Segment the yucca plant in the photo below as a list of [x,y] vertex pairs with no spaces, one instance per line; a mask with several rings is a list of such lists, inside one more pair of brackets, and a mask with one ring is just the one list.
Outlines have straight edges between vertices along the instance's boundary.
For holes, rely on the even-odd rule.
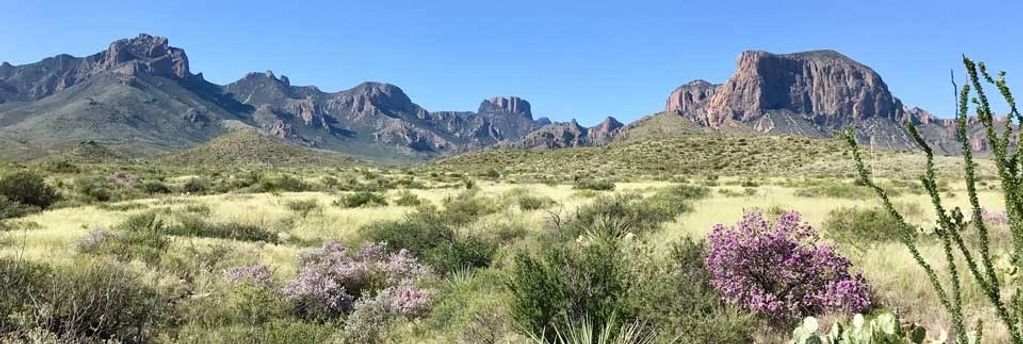
[[[886,191],[873,181],[863,161],[853,130],[847,130],[844,135],[851,148],[861,182],[875,191],[886,210],[900,224],[898,238],[909,250],[916,263],[923,268],[941,304],[950,315],[956,343],[967,343],[971,340],[963,315],[963,299],[960,272],[964,264],[967,273],[980,287],[1014,344],[1023,344],[1023,334],[1020,330],[1018,314],[1012,310],[1003,295],[1002,287],[991,252],[987,224],[983,221],[969,221],[959,208],[947,209],[943,204],[935,175],[933,151],[910,121],[905,127],[926,155],[926,171],[920,178],[931,199],[937,215],[937,221],[934,232],[940,240],[944,253],[945,268],[939,271],[919,253],[914,227],[909,226],[892,204]],[[1023,162],[1020,158],[1022,145],[1010,146],[1011,138],[1016,135],[1016,142],[1021,142],[1023,135],[1018,126],[1023,122],[1005,78],[1005,72],[998,73],[997,78],[991,76],[983,63],[977,63],[964,56],[963,61],[969,81],[960,88],[952,82],[957,91],[956,137],[962,144],[966,186],[973,219],[982,219],[984,210],[979,201],[977,189],[977,173],[967,132],[968,116],[972,106],[979,124],[983,125],[1004,195],[1009,227],[1013,238],[1012,257],[1016,268],[1023,262],[1023,179]],[[994,86],[1008,104],[1009,113],[1000,129],[996,123],[989,100],[983,89],[985,83]],[[961,235],[967,230],[975,230],[979,239],[977,245],[969,245]],[[982,328],[978,323],[972,336],[977,343],[982,337]],[[1014,298],[1020,297],[1017,289]]]
[[[621,325],[617,317],[613,315],[597,328],[588,318],[581,321],[566,321],[563,326],[553,326],[554,335],[529,333],[530,339],[537,344],[649,344],[658,343],[658,332],[641,322],[635,322]],[[667,343],[674,343],[670,339]]]

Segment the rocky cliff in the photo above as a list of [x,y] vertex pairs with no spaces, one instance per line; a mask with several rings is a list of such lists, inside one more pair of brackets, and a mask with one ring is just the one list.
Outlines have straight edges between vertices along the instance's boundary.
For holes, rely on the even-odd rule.
[[502,143],[501,146],[507,147],[531,149],[550,149],[574,147],[599,146],[610,144],[617,138],[624,125],[613,117],[610,116],[597,125],[589,128],[581,126],[575,119],[568,122],[548,124],[526,135],[521,139]]
[[734,74],[723,84],[715,85],[700,79],[683,85],[670,93],[666,101],[665,110],[685,117],[700,125],[719,130],[745,128],[764,134],[786,134],[816,137],[831,137],[836,130],[852,127],[856,129],[862,141],[874,143],[884,148],[901,149],[915,149],[915,144],[904,129],[904,123],[910,121],[923,127],[921,131],[938,147],[940,152],[955,153],[954,133],[941,129],[948,124],[923,109],[906,107],[891,93],[879,74],[869,67],[830,49],[786,54],[774,54],[762,51],[747,51],[740,54]]

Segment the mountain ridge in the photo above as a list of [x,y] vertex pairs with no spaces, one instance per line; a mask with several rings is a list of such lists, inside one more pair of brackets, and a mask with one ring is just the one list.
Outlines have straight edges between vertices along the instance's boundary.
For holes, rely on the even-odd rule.
[[[533,115],[531,103],[517,96],[484,98],[475,111],[429,111],[415,103],[400,87],[384,82],[364,82],[348,89],[329,92],[312,85],[293,85],[288,77],[268,71],[248,73],[232,83],[217,86],[191,71],[187,54],[164,37],[142,34],[135,37],[113,41],[105,50],[81,58],[62,54],[24,65],[0,64],[0,142],[9,148],[0,153],[1,158],[47,155],[86,141],[105,145],[126,156],[144,156],[197,147],[242,126],[311,149],[334,151],[365,160],[390,161],[421,161],[489,148],[552,149],[607,145],[613,142],[675,136],[720,133],[742,135],[797,135],[822,138],[832,137],[835,130],[855,127],[861,139],[883,148],[898,149],[916,148],[901,124],[912,120],[942,153],[954,153],[958,144],[949,121],[940,119],[925,110],[904,105],[890,90],[875,70],[832,49],[779,54],[756,50],[743,51],[736,60],[736,72],[724,83],[716,84],[700,79],[683,84],[668,94],[664,111],[625,124],[610,116],[593,127],[584,127],[574,119],[562,123]],[[970,146],[981,152],[987,148],[977,129],[971,129]]]

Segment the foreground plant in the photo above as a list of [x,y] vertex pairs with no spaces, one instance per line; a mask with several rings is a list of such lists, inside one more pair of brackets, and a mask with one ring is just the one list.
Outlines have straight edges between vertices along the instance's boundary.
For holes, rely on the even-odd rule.
[[806,315],[815,315],[830,312],[861,312],[872,308],[868,286],[860,274],[850,274],[851,263],[847,258],[837,253],[829,246],[817,243],[819,236],[813,228],[802,221],[798,212],[783,213],[774,223],[769,223],[759,212],[748,212],[735,227],[716,226],[708,238],[708,254],[705,260],[705,267],[712,275],[711,284],[722,293],[724,299],[772,320],[782,322],[797,319]]
[[[944,270],[939,271],[919,253],[914,230],[892,204],[886,191],[873,181],[864,163],[853,132],[849,130],[844,135],[851,148],[861,181],[876,192],[884,207],[900,225],[898,239],[906,245],[917,264],[923,268],[941,304],[951,316],[956,343],[967,343],[971,340],[965,325],[960,270],[964,261],[967,273],[980,287],[1000,321],[1006,328],[1013,344],[1023,344],[1023,333],[1019,328],[1019,314],[1010,309],[1010,301],[1005,300],[994,257],[990,251],[989,229],[984,220],[986,211],[980,205],[977,189],[977,175],[967,131],[970,103],[974,104],[977,121],[984,127],[1004,195],[1007,212],[1007,225],[1013,237],[1012,260],[1018,268],[1023,261],[1023,168],[1023,163],[1020,159],[1021,145],[1010,146],[1010,141],[1021,142],[1023,135],[1018,126],[1023,121],[1006,81],[1004,72],[999,73],[997,79],[991,76],[983,63],[976,63],[964,56],[963,61],[970,81],[961,88],[952,84],[958,90],[957,101],[956,130],[957,138],[962,144],[966,187],[974,221],[967,220],[959,208],[949,210],[943,205],[934,169],[933,151],[910,121],[906,125],[909,132],[927,156],[926,171],[920,178],[931,199],[937,215],[937,223],[933,231],[940,239],[944,253]],[[983,88],[982,79],[996,88],[1008,104],[1009,113],[1001,128],[996,127],[993,111]],[[962,233],[972,228],[976,231],[980,242],[972,248],[964,239]],[[982,327],[978,322],[975,335],[977,343],[982,337]],[[1021,293],[1016,289],[1013,298],[1018,299]],[[943,279],[938,273],[948,275]]]
[[612,316],[606,322],[598,327],[594,326],[590,320],[586,319],[580,322],[566,321],[567,326],[562,327],[554,326],[553,331],[554,336],[530,334],[530,339],[536,344],[652,344],[657,342],[657,332],[649,328],[640,322],[618,325],[619,320]]
[[800,325],[793,330],[791,344],[925,344],[944,344],[947,340],[947,335],[943,330],[935,340],[926,340],[927,334],[926,329],[915,324],[903,326],[896,315],[886,312],[878,315],[868,322],[863,315],[857,314],[853,317],[851,322],[835,322],[828,333],[824,334],[819,332],[819,324],[817,319],[813,317],[806,317]]
[[416,315],[428,304],[428,291],[416,288],[418,282],[431,273],[429,267],[421,264],[404,249],[391,254],[383,244],[366,243],[354,253],[339,243],[329,242],[321,248],[307,253],[302,257],[300,271],[295,278],[287,282],[283,290],[284,296],[296,305],[296,309],[303,317],[320,320],[326,320],[349,314],[357,306],[356,301],[373,298],[397,315]]

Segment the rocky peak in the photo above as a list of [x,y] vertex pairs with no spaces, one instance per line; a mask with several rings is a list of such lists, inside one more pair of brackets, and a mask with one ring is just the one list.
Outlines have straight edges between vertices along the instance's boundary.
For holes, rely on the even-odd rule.
[[666,103],[666,111],[688,112],[695,110],[709,99],[719,85],[715,85],[703,80],[694,80],[677,88],[670,94]]
[[625,125],[612,116],[608,116],[601,123],[590,129],[592,130],[611,131],[615,130],[624,126]]
[[514,96],[509,98],[501,97],[495,97],[490,99],[484,100],[480,106],[479,113],[503,113],[520,114],[529,118],[532,119],[531,108],[529,101]]
[[868,67],[834,51],[821,50],[789,54],[774,54],[763,51],[746,51],[739,56],[736,72],[726,83],[717,88],[696,117],[699,122],[716,127],[728,121],[753,122],[771,112],[778,111],[809,115],[818,123],[845,123],[849,121],[875,117],[897,119],[901,109],[878,74]]
[[604,145],[610,143],[614,137],[624,125],[612,116],[609,116],[599,124],[587,130],[587,135],[591,143],[597,145]]
[[391,84],[375,82],[365,82],[349,90],[341,93],[348,93],[354,96],[364,98],[374,104],[398,104],[403,105],[412,103],[411,99],[398,87]]
[[398,87],[391,84],[376,82],[365,82],[353,88],[335,94],[333,104],[348,108],[350,113],[362,116],[372,112],[380,113],[392,117],[399,116],[399,113],[409,113],[424,119],[428,113],[417,105]]
[[549,149],[588,146],[590,142],[587,128],[583,127],[574,119],[569,122],[565,122],[550,124],[529,133],[519,140],[504,144],[507,146],[520,148],[537,149]]
[[[100,66],[104,69],[112,69],[126,63],[139,63],[147,67],[147,72],[164,76],[171,76],[179,78],[186,78],[191,76],[187,56],[183,50],[169,46],[169,40],[164,37],[152,36],[144,33],[134,38],[120,40],[113,42],[103,54]],[[135,68],[130,71],[137,71]]]
[[910,121],[915,124],[926,124],[935,123],[939,120],[936,116],[929,112],[925,110],[918,107],[914,107],[910,108],[904,106],[902,111],[904,115],[901,122],[905,122]]

